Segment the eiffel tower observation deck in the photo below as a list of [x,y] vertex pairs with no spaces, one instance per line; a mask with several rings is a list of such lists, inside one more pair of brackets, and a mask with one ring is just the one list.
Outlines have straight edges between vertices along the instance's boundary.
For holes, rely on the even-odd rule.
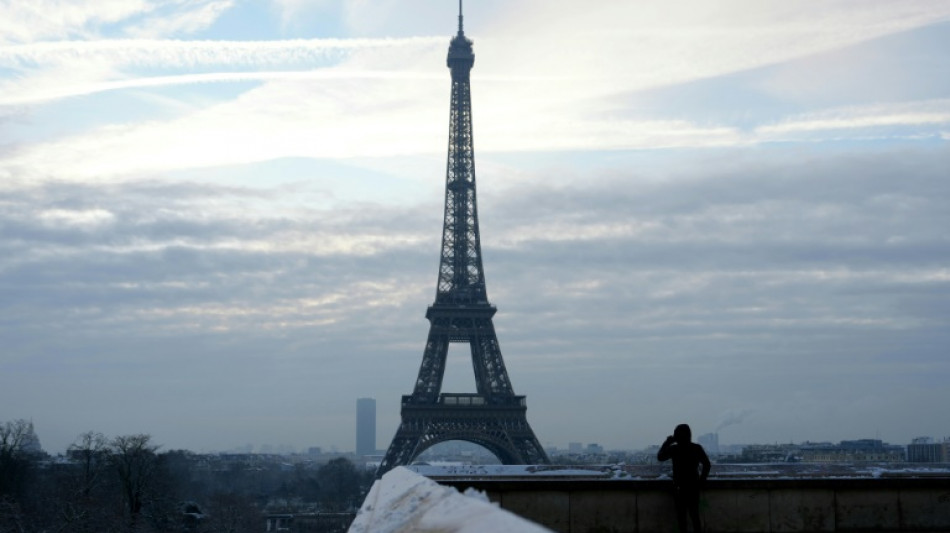
[[[527,421],[525,397],[514,393],[504,362],[492,321],[497,308],[488,302],[481,250],[476,196],[470,82],[470,72],[474,64],[473,42],[464,35],[462,5],[459,1],[458,33],[450,42],[447,60],[452,82],[444,212],[438,280],[435,300],[426,313],[430,328],[418,376],[413,393],[402,397],[401,423],[377,472],[378,477],[396,466],[409,464],[426,449],[438,443],[451,440],[468,441],[485,447],[505,464],[549,464],[548,459]],[[476,385],[476,394],[443,393],[442,388],[449,343],[469,343]]]

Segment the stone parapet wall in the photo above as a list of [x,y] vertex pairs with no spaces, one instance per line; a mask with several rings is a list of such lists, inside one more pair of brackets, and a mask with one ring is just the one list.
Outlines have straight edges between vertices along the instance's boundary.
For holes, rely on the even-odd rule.
[[[709,479],[702,500],[702,514],[707,532],[835,532],[854,531],[897,532],[950,531],[950,477],[934,477],[786,479]],[[657,479],[644,480],[536,479],[507,480],[438,478],[439,483],[464,490],[469,487],[482,491],[503,508],[555,531],[569,533],[603,533],[672,532],[676,530],[669,480]]]

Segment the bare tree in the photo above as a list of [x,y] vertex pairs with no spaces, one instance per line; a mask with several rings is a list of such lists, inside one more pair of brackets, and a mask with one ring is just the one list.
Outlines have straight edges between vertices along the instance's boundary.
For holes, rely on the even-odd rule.
[[33,432],[32,425],[30,421],[23,419],[0,423],[0,453],[22,453],[28,440]]
[[18,499],[23,493],[29,472],[29,446],[35,438],[32,422],[22,419],[0,423],[0,497]]
[[156,452],[160,446],[150,444],[151,435],[143,434],[114,437],[111,444],[112,453],[111,460],[118,474],[128,514],[130,529],[135,529],[138,525],[142,510],[148,496],[148,492],[158,466]]
[[32,422],[23,419],[0,423],[0,531],[22,532],[31,529],[28,525],[29,509],[27,499],[32,478],[32,466],[31,461],[37,453],[41,453],[33,428]]
[[18,503],[6,496],[0,496],[0,532],[5,533],[24,533],[30,530],[25,523],[26,517]]
[[256,533],[262,530],[263,518],[252,496],[233,492],[218,492],[209,496],[208,503],[209,518],[205,531],[217,533]]
[[67,454],[75,468],[70,470],[63,480],[61,490],[63,494],[60,506],[60,515],[66,529],[82,533],[101,529],[108,512],[104,505],[101,488],[105,481],[105,473],[109,464],[111,452],[108,439],[101,433],[90,431],[80,435],[68,448]]
[[101,481],[103,471],[109,456],[109,440],[101,433],[90,431],[80,435],[74,443],[70,445],[67,452],[70,459],[79,466],[77,485],[78,492],[84,497],[88,498]]
[[337,458],[320,467],[317,473],[317,480],[319,484],[320,492],[319,502],[324,510],[333,512],[348,511],[360,505],[360,476],[353,463],[344,458]]

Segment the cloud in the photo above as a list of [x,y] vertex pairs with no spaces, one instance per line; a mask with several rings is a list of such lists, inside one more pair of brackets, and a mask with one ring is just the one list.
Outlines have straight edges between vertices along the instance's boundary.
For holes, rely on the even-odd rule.
[[4,36],[0,44],[15,43],[25,43],[50,39],[91,38],[96,37],[96,28],[102,25],[116,23],[154,9],[154,2],[143,0],[37,0],[29,2],[3,2],[0,6],[0,35]]
[[285,28],[301,24],[301,20],[312,12],[316,12],[323,11],[338,3],[338,0],[272,0],[271,2],[280,13],[282,26]]
[[[950,125],[950,98],[925,101],[850,107],[824,110],[787,118],[783,123],[760,126],[756,131],[767,138],[774,135],[779,138],[796,134],[857,129],[889,128],[885,135],[900,136],[893,127],[910,126],[931,126],[933,135]],[[920,129],[915,129],[913,135],[921,135]]]
[[[0,173],[11,177],[6,183],[30,183],[49,175],[68,180],[111,180],[178,169],[253,162],[292,156],[336,158],[362,156],[381,156],[434,151],[443,144],[444,133],[438,109],[424,104],[424,100],[406,102],[401,98],[412,88],[434,91],[436,86],[422,87],[411,79],[382,80],[373,78],[354,81],[345,76],[311,82],[299,81],[274,82],[247,92],[237,99],[171,120],[105,127],[58,141],[25,147],[12,153],[0,163]],[[372,106],[375,112],[370,115],[359,111]],[[51,150],[59,154],[53,160],[47,157]],[[361,89],[353,91],[354,83]]]
[[[946,148],[893,149],[869,154],[813,152],[779,157],[756,150],[736,150],[719,159],[703,152],[679,152],[680,170],[661,179],[636,169],[646,156],[632,153],[609,169],[593,168],[572,182],[550,183],[543,168],[510,183],[487,156],[480,192],[482,242],[491,301],[499,307],[495,322],[516,391],[530,396],[532,422],[543,440],[562,443],[587,430],[619,445],[635,437],[590,425],[562,393],[598,375],[599,390],[585,392],[584,413],[648,404],[679,379],[707,382],[659,413],[630,415],[645,434],[667,435],[672,412],[678,421],[743,422],[729,431],[735,440],[750,434],[787,436],[775,424],[795,418],[779,401],[805,391],[829,401],[843,400],[839,385],[864,395],[865,374],[896,376],[894,382],[869,383],[883,395],[940,366],[950,309],[936,303],[950,291],[947,251],[942,230],[947,224]],[[149,382],[227,393],[212,376],[219,365],[235,366],[239,382],[275,372],[290,384],[288,394],[328,402],[333,381],[361,382],[384,402],[410,391],[427,328],[423,313],[434,295],[441,207],[437,194],[406,205],[343,203],[329,208],[295,207],[289,197],[323,194],[318,181],[290,188],[199,185],[171,180],[101,186],[55,183],[4,193],[0,282],[7,296],[0,307],[6,344],[4,375],[20,375],[58,353],[72,354],[63,363],[79,372],[123,373],[125,381],[149,368]],[[840,435],[829,412],[810,420],[811,435],[832,439]],[[15,388],[1,393],[29,399],[33,393]],[[198,405],[194,416],[209,416],[213,406]],[[386,378],[364,372],[369,360]],[[755,416],[732,407],[756,404]],[[308,383],[290,378],[315,373]],[[154,432],[172,431],[155,421]],[[98,406],[104,421],[111,409]],[[181,376],[182,365],[196,370]]]
[[[23,74],[2,84],[0,106],[39,106],[66,98],[90,98],[106,92],[135,97],[135,92],[187,85],[252,83],[235,98],[217,97],[213,104],[186,116],[187,106],[179,108],[179,116],[126,124],[110,124],[59,138],[16,147],[0,164],[0,173],[25,183],[40,175],[74,180],[97,179],[263,161],[285,157],[355,157],[424,154],[438,148],[442,120],[429,102],[445,97],[446,85],[431,83],[446,76],[441,67],[446,38],[414,37],[393,39],[316,39],[273,41],[100,40],[27,44],[0,49],[0,62]],[[674,100],[661,107],[637,107],[639,91],[724,75],[850,45],[945,18],[949,14],[929,4],[909,4],[896,8],[874,3],[853,14],[834,2],[819,10],[770,7],[748,15],[737,1],[719,10],[692,10],[677,2],[658,10],[608,4],[574,13],[580,19],[545,11],[533,13],[547,23],[528,25],[517,6],[512,17],[477,43],[475,122],[480,151],[612,150],[733,146],[830,138],[880,136],[883,127],[893,139],[942,134],[947,122],[946,99],[835,107],[761,118],[751,124],[678,115]],[[608,25],[594,36],[584,34],[576,22],[592,17]],[[546,42],[544,55],[537,55],[535,42]],[[187,8],[211,10],[211,2]],[[615,68],[629,62],[638,68]],[[521,39],[529,27],[531,39]]]
[[[402,296],[415,285],[398,282],[403,274],[356,274],[366,268],[376,270],[380,265],[367,259],[415,249],[422,239],[409,225],[401,237],[380,209],[372,220],[347,210],[326,214],[301,212],[285,213],[286,217],[254,216],[246,204],[257,196],[237,189],[169,185],[160,187],[119,186],[103,192],[85,187],[52,186],[29,194],[9,194],[3,222],[6,232],[2,246],[6,260],[0,262],[3,284],[11,288],[3,313],[30,331],[42,324],[71,331],[78,326],[91,334],[109,336],[130,334],[130,329],[152,336],[184,331],[217,332],[251,327],[260,331],[325,327],[345,321],[350,313],[363,313],[365,305],[381,308],[399,306]],[[288,280],[295,279],[308,289],[283,292]],[[60,310],[48,314],[44,305],[52,299],[61,302]],[[262,301],[261,288],[276,282],[268,296]],[[213,209],[205,203],[213,197],[220,208]],[[192,209],[196,201],[206,206],[199,211]],[[56,197],[69,197],[68,204]]]
[[[442,144],[440,109],[426,103],[443,97],[444,86],[430,73],[364,72],[328,69],[310,73],[220,74],[178,76],[173,79],[136,80],[141,85],[217,79],[263,79],[269,82],[242,95],[238,99],[172,120],[103,128],[56,141],[20,148],[0,161],[0,171],[27,184],[33,176],[56,176],[60,179],[85,180],[111,180],[130,175],[253,162],[289,157],[367,157],[432,153]],[[505,118],[505,105],[482,114],[476,124],[481,151],[603,150],[741,146],[766,142],[781,142],[852,136],[860,137],[913,138],[928,134],[936,136],[950,123],[950,105],[946,99],[923,102],[842,108],[793,116],[780,123],[763,125],[748,133],[732,127],[695,125],[683,120],[592,119],[570,111],[556,116],[537,111],[532,120],[512,123]],[[359,111],[373,105],[379,112],[369,115]],[[349,90],[357,82],[362,90],[357,92]],[[33,90],[31,97],[46,96]],[[236,152],[232,146],[246,147]]]
[[110,212],[106,210],[98,208],[80,210],[64,209],[58,209],[54,208],[41,211],[37,214],[38,219],[45,225],[52,227],[76,227],[89,229],[93,229],[114,222],[115,216]]
[[393,79],[402,80],[435,79],[433,74],[414,72],[363,72],[347,70],[323,70],[317,71],[223,72],[147,77],[108,82],[74,83],[64,87],[56,87],[46,86],[43,92],[30,91],[23,88],[4,98],[0,97],[0,106],[6,105],[13,106],[39,103],[57,99],[118,90],[169,86],[185,84],[208,83],[226,83],[254,81],[315,80],[328,80]]
[[[512,71],[530,69],[539,73],[562,73],[569,64],[571,76],[595,83],[611,80],[621,85],[601,86],[602,90],[633,90],[678,83],[761,67],[844,47],[950,18],[950,8],[938,2],[918,2],[896,5],[888,2],[864,2],[859,10],[847,2],[804,2],[785,4],[739,1],[721,2],[714,7],[681,0],[651,6],[603,2],[581,5],[568,2],[545,2],[542,9],[533,1],[515,5],[490,37],[476,42],[481,55],[490,55],[486,68]],[[524,39],[525,29],[531,27],[531,38]],[[543,43],[544,54],[537,54],[538,43]]]
[[159,13],[153,14],[144,20],[125,29],[126,34],[140,38],[157,37],[194,33],[209,28],[225,12],[234,6],[234,0],[191,0],[190,2],[180,3],[175,6],[176,10],[168,14]]
[[[0,85],[4,93],[0,106],[35,104],[63,98],[116,90],[198,83],[262,80],[342,78],[412,78],[421,75],[410,71],[373,71],[348,69],[311,70],[315,67],[333,66],[346,54],[357,50],[381,48],[423,48],[432,46],[433,39],[414,38],[405,40],[383,39],[344,40],[332,39],[251,42],[144,40],[112,40],[81,43],[62,42],[25,45],[0,49],[0,65],[24,70],[24,75]],[[161,69],[175,68],[204,69],[213,66],[244,67],[236,71],[191,72],[160,76],[123,73],[127,67]],[[274,67],[292,67],[298,70],[274,70]]]
[[234,6],[234,0],[188,0],[171,2],[163,0],[37,0],[30,2],[5,2],[0,5],[0,44],[31,43],[42,41],[65,40],[75,42],[99,39],[114,26],[121,26],[125,35],[142,38],[151,37],[164,37],[198,32],[206,29],[216,22],[220,16]]

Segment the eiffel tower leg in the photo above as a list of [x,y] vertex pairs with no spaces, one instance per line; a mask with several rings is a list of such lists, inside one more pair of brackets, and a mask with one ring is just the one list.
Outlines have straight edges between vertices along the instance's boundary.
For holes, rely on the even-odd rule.
[[434,402],[441,390],[449,345],[449,340],[446,335],[438,333],[433,325],[430,330],[413,395],[419,399],[424,398]]
[[413,395],[403,397],[402,419],[399,427],[377,471],[377,477],[381,477],[386,472],[396,466],[409,465],[425,449],[420,445],[427,424],[425,420],[418,417],[407,416],[406,404],[410,402],[432,404],[437,402],[443,380],[449,344],[448,336],[439,332],[439,326],[434,320],[429,333]]
[[490,395],[502,395],[509,396],[514,394],[502,357],[500,348],[491,318],[474,318],[472,326],[471,346],[478,390],[479,394]]
[[421,432],[418,427],[418,421],[408,420],[404,418],[399,427],[391,443],[383,460],[377,470],[376,477],[379,478],[394,467],[399,466],[409,465],[422,450],[417,449],[421,436]]

